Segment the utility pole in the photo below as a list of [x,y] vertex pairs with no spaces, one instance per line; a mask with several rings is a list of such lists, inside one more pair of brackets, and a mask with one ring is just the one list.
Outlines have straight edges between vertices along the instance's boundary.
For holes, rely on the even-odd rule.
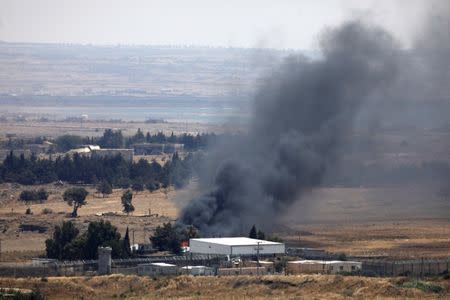
[[259,263],[260,265],[259,260],[259,246],[261,242],[258,241],[257,244],[257,276],[259,276]]

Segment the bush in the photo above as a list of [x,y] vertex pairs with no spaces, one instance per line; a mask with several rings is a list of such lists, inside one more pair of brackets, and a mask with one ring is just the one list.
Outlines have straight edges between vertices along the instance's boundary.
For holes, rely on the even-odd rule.
[[125,177],[122,177],[116,180],[118,181],[115,182],[115,186],[125,189],[129,188],[131,184],[131,180],[130,179]]
[[101,193],[104,198],[106,194],[107,195],[112,194],[113,190],[112,191],[112,187],[110,183],[106,181],[102,181],[97,187],[97,192]]
[[337,259],[341,261],[346,261],[347,259],[347,257],[345,253],[339,253]]
[[38,190],[37,193],[38,200],[42,201],[46,201],[48,199],[49,193],[43,188],[42,188]]
[[158,190],[160,186],[158,182],[152,182],[154,181],[150,182],[146,185],[146,188],[151,192]]
[[416,280],[417,281],[403,283],[403,285],[401,285],[401,287],[406,288],[416,288],[428,293],[439,293],[443,291],[444,290],[441,286],[432,284],[432,283]]
[[49,208],[45,208],[42,210],[42,214],[52,214],[53,212],[53,210]]
[[42,202],[47,200],[49,195],[48,192],[44,189],[42,188],[37,191],[29,190],[25,190],[21,192],[20,197],[19,195],[20,200],[28,202],[29,201],[40,201]]
[[28,209],[27,207],[25,214],[28,215],[32,215],[33,213],[30,207]]
[[133,182],[131,187],[133,191],[136,191],[136,193],[140,191],[143,191],[144,190],[144,186],[142,182],[138,181],[134,181],[136,182]]
[[36,192],[31,190],[25,190],[21,192],[20,197],[19,195],[20,200],[25,201],[36,201],[38,198],[38,196]]

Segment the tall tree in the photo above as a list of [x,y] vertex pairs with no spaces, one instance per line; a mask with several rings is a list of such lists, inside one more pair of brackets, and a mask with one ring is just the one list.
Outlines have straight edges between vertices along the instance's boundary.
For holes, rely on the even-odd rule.
[[105,180],[103,180],[97,187],[97,192],[98,192],[102,194],[102,197],[106,197],[104,196],[106,195],[112,194],[112,187],[110,183]]
[[76,187],[74,188],[70,188],[65,191],[63,195],[63,199],[71,206],[73,206],[72,218],[73,217],[77,217],[77,213],[78,209],[79,208],[88,203],[85,200],[88,193],[84,188],[80,188]]
[[180,242],[181,243],[180,237],[174,226],[173,227],[169,221],[168,223],[163,224],[163,226],[158,226],[155,231],[154,235],[150,239],[154,247],[161,251],[170,251],[176,254],[181,252]]
[[67,221],[69,222],[65,222],[60,226],[55,226],[55,229],[53,233],[52,239],[47,239],[45,243],[46,245],[46,255],[48,258],[65,259],[65,254],[64,250],[68,244],[72,242],[79,234],[79,230],[75,227],[73,222]]
[[249,233],[249,238],[256,239],[257,239],[257,232],[256,227],[257,226],[253,225]]
[[128,226],[127,226],[125,235],[123,241],[123,251],[124,255],[129,256],[127,257],[131,256],[130,238],[129,237],[129,230]]
[[265,233],[263,231],[259,230],[257,232],[257,239],[264,240],[265,238]]
[[127,213],[127,216],[131,211],[132,213],[135,209],[132,203],[132,199],[133,195],[131,191],[129,190],[128,190],[124,192],[121,198],[121,200],[123,207],[123,212]]

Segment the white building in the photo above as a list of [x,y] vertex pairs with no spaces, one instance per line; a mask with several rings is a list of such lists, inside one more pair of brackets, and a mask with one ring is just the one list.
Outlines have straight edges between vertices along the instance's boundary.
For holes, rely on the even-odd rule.
[[204,266],[185,266],[181,268],[183,273],[183,274],[187,274],[195,276],[210,276],[214,275],[214,271],[213,268]]
[[254,239],[243,237],[230,237],[228,238],[200,238],[190,239],[189,245],[191,253],[204,254],[229,255],[230,256],[253,255],[262,255],[285,254],[285,244],[276,242]]
[[362,262],[350,261],[333,261],[311,260],[301,260],[297,261],[291,261],[287,263],[287,274],[311,273],[334,274],[342,272],[355,272],[361,270],[362,266]]
[[150,276],[159,275],[173,275],[178,273],[178,268],[176,265],[160,262],[156,262],[158,263],[154,263],[142,264],[138,265],[138,275],[146,275]]

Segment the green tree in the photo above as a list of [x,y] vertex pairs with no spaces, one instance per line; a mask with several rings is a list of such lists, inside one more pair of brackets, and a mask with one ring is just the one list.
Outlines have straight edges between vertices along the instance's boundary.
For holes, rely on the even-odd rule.
[[135,210],[135,209],[132,203],[133,194],[132,193],[130,190],[128,190],[124,192],[121,198],[121,200],[123,207],[123,212],[127,213],[127,215]]
[[86,245],[84,249],[85,253],[85,259],[96,259],[98,256],[98,246],[110,246],[112,249],[112,256],[118,258],[123,257],[123,248],[122,244],[120,240],[120,233],[118,232],[116,227],[112,225],[109,221],[105,221],[101,220],[100,222],[91,222],[88,227],[88,231],[86,233]]
[[46,245],[46,255],[48,258],[63,259],[67,258],[64,252],[64,248],[76,238],[79,234],[79,230],[75,226],[73,222],[69,221],[67,222],[63,222],[62,226],[56,226],[51,239],[47,239],[45,243]]
[[38,200],[42,201],[46,201],[48,198],[49,194],[44,188],[40,188],[37,192],[37,196]]
[[113,192],[111,184],[105,180],[103,180],[97,187],[97,192],[102,194],[102,197],[105,197],[105,195],[113,194],[111,193]]
[[154,181],[150,181],[152,182],[147,183],[146,188],[147,186],[147,188],[150,192],[157,191],[155,190],[159,189],[159,183]]
[[114,131],[111,129],[106,129],[104,132],[103,136],[99,139],[98,144],[103,148],[122,148],[124,141],[122,133],[120,130],[116,131]]
[[136,193],[144,190],[144,186],[142,182],[140,181],[137,181],[133,182],[131,187],[133,191],[137,192]]
[[36,192],[31,190],[26,190],[22,191],[19,197],[20,200],[27,202],[34,201],[38,200],[38,196]]
[[85,259],[96,259],[98,256],[98,246],[108,246],[112,247],[112,256],[115,258],[125,258],[130,256],[124,251],[124,246],[125,240],[121,240],[117,228],[107,221],[105,223],[102,219],[101,221],[95,221],[90,223],[87,231],[82,234],[79,233],[73,222],[65,222],[60,226],[56,226],[53,235],[51,239],[46,240],[46,257],[66,260]]
[[257,239],[264,240],[265,238],[265,233],[263,231],[259,230],[257,232]]
[[176,254],[180,253],[181,249],[180,244],[181,240],[179,235],[175,228],[169,222],[162,225],[163,226],[158,226],[155,231],[154,235],[150,239],[152,246],[161,251],[170,251]]
[[60,151],[65,152],[72,149],[79,147],[82,143],[82,139],[80,136],[72,135],[62,135],[55,140],[55,142],[59,150]]
[[257,239],[257,232],[256,227],[257,226],[253,225],[249,233],[249,238],[256,239]]
[[125,235],[123,241],[123,253],[128,257],[130,257],[132,253],[131,252],[130,241],[129,234],[129,230],[128,226],[127,226]]
[[84,188],[80,188],[76,187],[74,188],[70,188],[65,191],[63,195],[63,199],[69,204],[67,205],[73,206],[72,218],[73,217],[77,217],[77,213],[78,209],[87,203],[85,199],[88,194],[88,193]]

